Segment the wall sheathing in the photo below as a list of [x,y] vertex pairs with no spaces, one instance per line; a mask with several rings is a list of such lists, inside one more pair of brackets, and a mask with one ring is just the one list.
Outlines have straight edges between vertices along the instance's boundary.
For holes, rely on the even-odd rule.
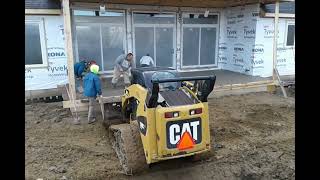
[[[273,37],[274,29],[273,31],[274,19],[272,18],[263,18],[259,17],[259,4],[253,5],[241,6],[224,9],[221,15],[219,50],[218,60],[219,68],[232,71],[255,76],[268,77],[272,76],[273,58]],[[295,70],[294,47],[289,47],[285,46],[286,28],[288,22],[294,22],[294,19],[279,18],[279,25],[278,44],[277,53],[277,67],[280,75],[295,75]]]
[[31,68],[25,67],[25,90],[36,90],[57,88],[57,85],[66,83],[68,82],[67,73],[67,60],[65,50],[64,36],[63,21],[63,16],[26,16],[27,19],[34,18],[42,18],[44,22],[45,35],[46,39],[47,54],[48,62],[48,67]]

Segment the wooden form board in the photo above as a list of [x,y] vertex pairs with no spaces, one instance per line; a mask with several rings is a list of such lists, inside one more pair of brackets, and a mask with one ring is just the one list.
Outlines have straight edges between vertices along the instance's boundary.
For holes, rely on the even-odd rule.
[[258,86],[263,86],[271,84],[275,84],[275,81],[271,80],[266,80],[268,81],[263,81],[253,82],[242,84],[233,84],[220,86],[216,86],[214,87],[214,91],[220,91],[232,89],[247,88]]
[[[230,85],[222,86],[215,88],[213,92],[211,93],[210,94],[208,98],[212,98],[220,95],[233,94],[239,94],[251,92],[264,91],[270,91],[271,93],[270,89],[275,89],[273,88],[277,85],[277,81],[261,81],[259,82],[255,82],[244,84],[235,84],[232,86]],[[98,98],[99,103],[95,104],[95,108],[100,110],[102,114],[102,118],[104,119],[105,114],[105,110],[104,105],[107,103],[121,102],[121,96],[112,96],[108,97],[104,97]],[[83,100],[75,100],[75,103],[77,107],[77,112],[84,112],[88,111],[88,103]],[[75,112],[75,110],[73,102],[69,100],[70,101],[63,101],[63,108],[70,108],[71,112]]]
[[25,9],[25,14],[32,15],[60,15],[62,13],[61,10],[62,9]]
[[[223,91],[237,89],[244,89],[260,87],[271,85],[276,85],[278,84],[277,81],[269,80],[267,81],[261,81],[248,83],[242,84],[235,84],[220,86],[216,86],[213,91]],[[121,96],[111,96],[107,97],[102,97],[98,98],[98,101],[100,104],[111,103],[121,102]],[[75,103],[77,107],[86,107],[88,106],[88,102],[86,102],[79,100],[75,100]],[[63,101],[63,107],[66,108],[72,108],[74,107],[73,102],[69,100],[70,101]]]
[[112,103],[121,102],[121,96],[111,96],[107,97],[102,97],[98,98],[100,104],[101,103]]
[[[72,101],[68,100],[69,101],[63,101],[63,108],[74,108],[74,103]],[[88,107],[88,102],[81,102],[81,100],[75,100],[75,105],[78,107],[76,108],[81,107]]]
[[[105,104],[106,103],[112,103],[121,102],[121,97],[119,96],[108,96],[110,97],[105,97],[99,98],[99,102],[98,100],[97,102]],[[76,101],[75,99],[75,105],[78,107],[76,108],[81,107],[87,107],[89,103],[84,100],[81,100],[77,99]],[[62,102],[63,106],[63,108],[74,108],[74,105],[72,101],[68,100],[69,101],[64,101]]]

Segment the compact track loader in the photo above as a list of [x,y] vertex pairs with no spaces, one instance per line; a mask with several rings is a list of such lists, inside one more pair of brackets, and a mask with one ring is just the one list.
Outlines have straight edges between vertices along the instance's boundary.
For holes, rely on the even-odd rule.
[[208,152],[210,148],[209,115],[207,97],[213,90],[216,78],[215,75],[210,76],[192,77],[179,77],[178,71],[168,68],[155,67],[151,68],[139,68],[131,70],[132,76],[131,85],[125,89],[122,98],[121,104],[114,106],[112,111],[118,110],[123,118],[116,123],[107,119],[103,123],[110,129],[110,139],[122,166],[126,174],[133,174],[146,168],[149,164],[164,160],[189,156]]

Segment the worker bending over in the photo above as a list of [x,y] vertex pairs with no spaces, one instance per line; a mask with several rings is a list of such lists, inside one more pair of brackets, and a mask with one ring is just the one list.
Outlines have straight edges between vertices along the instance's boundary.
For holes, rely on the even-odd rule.
[[83,91],[82,82],[81,82],[83,77],[83,73],[86,71],[88,63],[84,60],[81,60],[81,61],[75,64],[74,67],[74,72],[76,79],[75,84],[76,82],[76,91],[82,93]]
[[113,88],[116,88],[117,83],[121,75],[123,75],[125,86],[131,85],[130,84],[130,70],[133,65],[133,54],[131,53],[126,54],[128,55],[123,54],[117,57],[116,62],[115,60],[114,74],[113,72],[112,84]]
[[140,66],[143,67],[154,67],[155,65],[153,60],[148,53],[146,56],[142,56],[142,58],[140,60]]

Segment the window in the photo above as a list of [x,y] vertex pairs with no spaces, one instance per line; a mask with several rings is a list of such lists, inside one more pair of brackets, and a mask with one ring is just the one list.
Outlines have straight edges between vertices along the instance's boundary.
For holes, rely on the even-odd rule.
[[108,11],[104,13],[100,13],[99,11],[79,10],[73,10],[74,20],[74,25],[73,29],[75,33],[74,37],[76,54],[75,55],[77,61],[84,60],[88,61],[93,60],[100,66],[102,71],[111,71],[114,66],[114,62],[119,55],[125,53],[126,49],[125,43],[126,39],[125,24],[125,12],[114,12]]
[[[290,14],[295,14],[295,2],[279,2],[279,13]],[[273,4],[262,4],[261,7],[265,12],[270,13],[275,13],[275,3],[271,3]]]
[[43,20],[44,19],[40,19],[36,20],[25,20],[25,65],[29,67],[45,67],[48,65],[47,61],[47,57],[45,39]]
[[182,13],[183,22],[182,29],[183,46],[182,48],[183,52],[182,57],[183,55],[182,66],[185,68],[192,67],[190,68],[197,67],[203,67],[216,66],[216,62],[217,50],[216,52],[218,41],[217,39],[218,35],[218,14],[211,14],[206,17],[202,14],[198,14]]
[[[160,80],[174,78],[176,77],[176,75],[170,72],[160,71],[156,72],[152,75],[152,80]],[[167,90],[167,89],[171,90],[175,90],[178,86],[178,82],[169,82],[165,83],[160,83],[159,85],[160,91]]]
[[286,34],[285,39],[286,37],[286,46],[294,46],[295,44],[295,24],[291,22],[288,22],[287,27]]
[[[295,16],[295,2],[279,2],[279,17],[292,18],[296,17]],[[260,8],[262,17],[274,17],[275,11],[275,3],[271,3],[273,4],[262,4],[260,5],[261,9]]]
[[133,17],[134,49],[135,56],[137,63],[137,67],[140,67],[140,59],[148,53],[153,60],[156,66],[167,67],[174,67],[175,51],[175,21],[176,17],[175,14],[165,13],[147,13],[133,12]]

